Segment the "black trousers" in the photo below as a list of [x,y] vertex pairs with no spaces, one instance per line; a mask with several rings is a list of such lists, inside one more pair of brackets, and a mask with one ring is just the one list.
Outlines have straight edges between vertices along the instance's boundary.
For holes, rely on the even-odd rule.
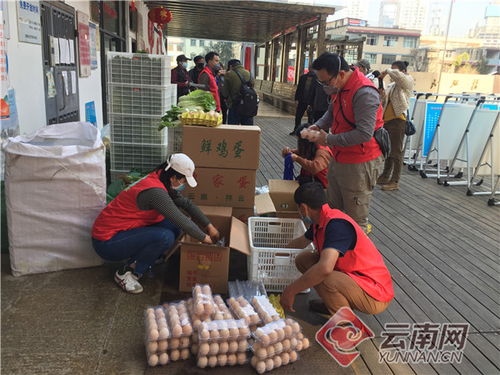
[[[308,105],[307,103],[299,101],[296,108],[295,121],[294,131],[301,125],[303,116],[307,109]],[[308,111],[308,123],[312,123],[312,117],[310,113]]]

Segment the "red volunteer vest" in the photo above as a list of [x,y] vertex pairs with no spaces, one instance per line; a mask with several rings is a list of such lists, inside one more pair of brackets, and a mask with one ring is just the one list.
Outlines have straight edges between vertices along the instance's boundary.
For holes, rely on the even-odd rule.
[[373,243],[355,221],[350,217],[341,211],[336,209],[331,209],[326,203],[322,208],[320,222],[318,225],[313,226],[314,238],[314,244],[320,253],[323,249],[326,225],[333,219],[342,219],[346,220],[352,224],[356,230],[357,240],[354,249],[347,251],[343,257],[339,257],[336,263],[334,270],[346,273],[368,294],[375,299],[382,302],[389,302],[394,296],[392,279],[380,253]]
[[208,76],[210,81],[209,82],[209,89],[215,100],[216,104],[216,111],[220,111],[221,109],[220,98],[217,83],[214,75],[211,69],[207,66],[205,66],[205,67],[200,73],[200,75],[205,72]]
[[92,237],[98,240],[105,241],[110,239],[118,232],[146,226],[152,225],[164,220],[164,216],[153,210],[140,210],[137,206],[136,200],[138,194],[144,190],[152,188],[161,188],[166,190],[165,186],[159,179],[159,174],[156,172],[152,172],[123,191],[103,209],[95,221],[92,230]]
[[[355,123],[354,115],[352,105],[355,93],[361,88],[367,86],[375,87],[372,81],[367,78],[356,68],[347,82],[340,92],[332,96],[333,104],[333,116],[334,118],[331,129],[331,134],[339,134],[353,130],[353,127],[345,119],[340,109],[340,104],[342,104],[342,109],[346,118],[353,123]],[[361,163],[375,159],[382,154],[381,149],[373,136],[369,141],[361,144],[346,147],[338,146],[332,146],[333,156],[337,162],[344,163]],[[383,118],[383,108],[380,103],[376,116],[376,122],[375,131],[384,125]]]
[[[328,180],[327,176],[328,172],[328,167],[314,175],[314,177],[320,181],[324,188],[328,188]],[[318,149],[326,149],[332,156],[332,152],[330,147],[328,146],[324,146],[318,145]],[[303,169],[302,168],[300,174],[307,176],[311,176],[309,175],[311,174]]]

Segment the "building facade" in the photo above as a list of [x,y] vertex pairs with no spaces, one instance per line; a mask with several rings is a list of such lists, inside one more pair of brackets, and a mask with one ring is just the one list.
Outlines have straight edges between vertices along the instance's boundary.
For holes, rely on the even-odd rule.
[[[377,27],[372,27],[368,26],[366,20],[347,18],[326,24],[327,28],[326,35],[332,39],[345,35],[353,39],[361,37],[366,38],[363,48],[363,58],[369,61],[373,70],[382,70],[389,67],[393,61],[400,60],[405,60],[411,63],[416,49],[419,47],[420,31],[408,29]],[[352,56],[350,63],[354,63]]]

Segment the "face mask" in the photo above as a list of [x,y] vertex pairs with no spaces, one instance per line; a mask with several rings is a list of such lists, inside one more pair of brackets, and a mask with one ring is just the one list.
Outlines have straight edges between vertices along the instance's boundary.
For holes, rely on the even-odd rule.
[[217,73],[220,69],[221,71],[221,65],[219,64],[217,64],[214,66],[214,69]]
[[323,91],[324,89],[325,94],[330,95],[336,94],[337,90],[335,87],[331,86],[323,86]]
[[175,187],[172,188],[178,192],[183,192],[181,191],[185,190],[186,186],[185,184],[180,184],[179,186]]
[[196,66],[198,69],[203,69],[204,67],[204,63],[197,63]]
[[305,225],[309,227],[309,226],[313,224],[313,222],[311,218],[307,216],[303,216],[305,217],[302,217],[302,219]]
[[187,62],[183,62],[182,65],[184,68],[187,68],[188,65]]

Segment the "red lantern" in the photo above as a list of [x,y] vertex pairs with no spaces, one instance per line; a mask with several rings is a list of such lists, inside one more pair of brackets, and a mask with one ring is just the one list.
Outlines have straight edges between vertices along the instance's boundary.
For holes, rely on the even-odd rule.
[[148,13],[148,17],[152,22],[157,23],[160,29],[164,26],[162,25],[169,23],[172,19],[172,13],[167,9],[163,7],[158,7],[151,9]]

